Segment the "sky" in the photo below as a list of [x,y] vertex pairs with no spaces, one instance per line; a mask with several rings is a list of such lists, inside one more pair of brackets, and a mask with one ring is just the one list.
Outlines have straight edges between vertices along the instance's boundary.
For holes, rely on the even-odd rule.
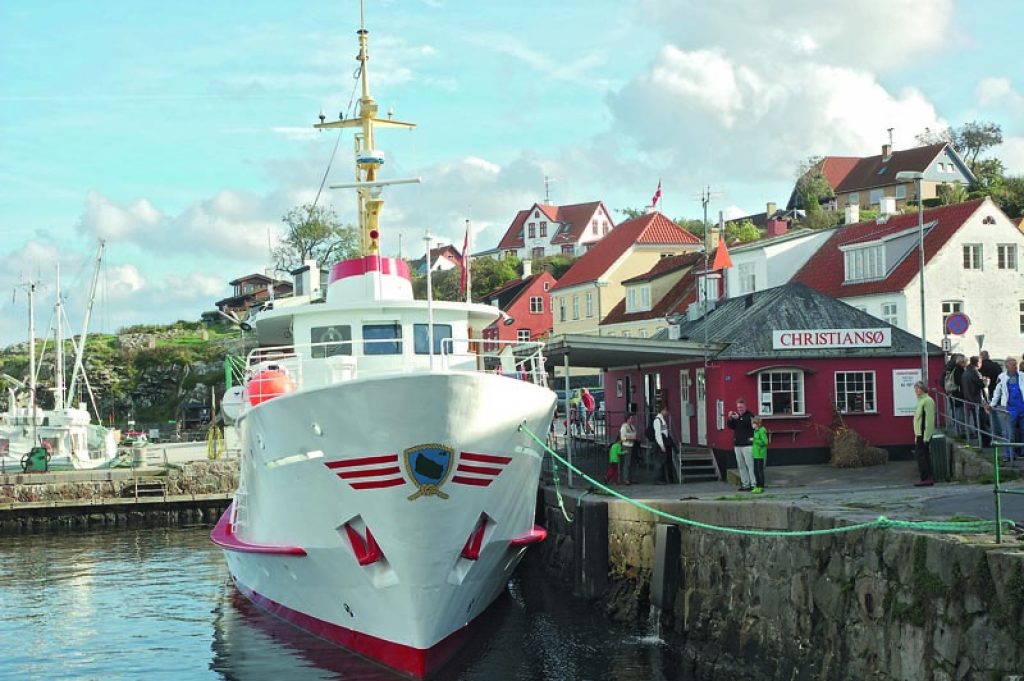
[[[910,148],[919,132],[981,119],[1000,123],[1006,140],[994,151],[1014,174],[1024,173],[1024,69],[1019,55],[1024,3],[944,0],[562,0],[367,0],[370,88],[382,108],[418,125],[414,131],[380,131],[376,145],[387,154],[385,177],[422,177],[422,184],[388,188],[382,222],[382,251],[416,258],[428,232],[461,248],[466,222],[472,225],[474,251],[495,246],[517,211],[545,199],[545,177],[552,204],[604,201],[612,212],[646,206],[661,181],[663,212],[673,218],[701,216],[700,189],[711,188],[709,216],[755,214],[769,202],[786,203],[800,162],[814,155],[876,155],[891,132],[896,149]],[[69,317],[79,331],[98,239],[107,241],[90,330],[111,332],[130,324],[194,320],[231,292],[227,281],[269,268],[269,250],[279,242],[285,212],[316,198],[321,184],[352,180],[352,134],[311,129],[322,109],[330,120],[350,109],[359,19],[357,0],[294,4],[278,0],[76,1],[3,0],[0,4],[0,344],[27,339],[26,280],[40,281],[37,315],[40,336],[51,316],[58,262]],[[354,192],[324,188],[319,201],[354,223]]]

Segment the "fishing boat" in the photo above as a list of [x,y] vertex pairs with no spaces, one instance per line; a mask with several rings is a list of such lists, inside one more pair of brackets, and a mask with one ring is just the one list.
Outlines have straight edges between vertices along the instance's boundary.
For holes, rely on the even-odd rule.
[[241,455],[240,482],[232,503],[210,536],[223,549],[234,586],[254,603],[314,635],[413,677],[429,676],[455,654],[507,583],[528,546],[544,539],[546,532],[533,524],[542,453],[520,427],[544,434],[549,429],[557,395],[546,387],[542,343],[483,343],[481,331],[502,314],[494,307],[471,303],[432,301],[428,279],[427,300],[413,299],[409,265],[402,259],[382,255],[379,220],[385,187],[419,180],[380,179],[384,156],[374,145],[377,129],[410,129],[413,124],[378,115],[378,106],[369,91],[368,32],[360,23],[357,73],[362,90],[355,116],[314,126],[321,129],[354,128],[356,182],[332,187],[356,190],[361,255],[332,265],[325,292],[320,290],[316,263],[307,263],[293,297],[269,302],[247,320],[259,342],[244,363],[244,384],[226,396],[222,407],[237,429]]
[[75,351],[70,384],[66,384],[64,323],[65,315],[58,269],[53,322],[54,337],[53,382],[53,409],[41,409],[37,403],[38,386],[37,373],[34,301],[37,285],[34,281],[27,284],[29,319],[29,363],[27,380],[23,381],[7,375],[2,376],[8,391],[8,410],[0,414],[0,471],[29,470],[93,469],[108,466],[116,459],[117,449],[113,432],[94,422],[84,403],[74,401],[85,380],[84,359],[89,323],[105,246],[101,240],[95,258],[94,269],[80,334],[74,344]]

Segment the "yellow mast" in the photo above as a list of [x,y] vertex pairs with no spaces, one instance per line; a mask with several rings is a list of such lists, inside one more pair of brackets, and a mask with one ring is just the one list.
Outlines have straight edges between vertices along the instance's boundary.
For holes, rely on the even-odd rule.
[[377,117],[378,105],[369,90],[368,61],[368,31],[364,28],[363,5],[361,1],[360,6],[359,52],[355,59],[360,63],[361,93],[357,117],[351,119],[320,123],[313,126],[318,129],[347,128],[361,128],[354,138],[356,169],[356,182],[352,185],[339,185],[339,187],[356,187],[358,197],[358,214],[360,237],[360,248],[363,255],[374,255],[379,253],[379,218],[384,202],[381,196],[381,186],[419,180],[397,180],[383,183],[377,179],[377,172],[384,161],[383,154],[374,148],[374,137],[375,127],[384,127],[412,129],[416,124],[394,120],[390,118],[382,119]]

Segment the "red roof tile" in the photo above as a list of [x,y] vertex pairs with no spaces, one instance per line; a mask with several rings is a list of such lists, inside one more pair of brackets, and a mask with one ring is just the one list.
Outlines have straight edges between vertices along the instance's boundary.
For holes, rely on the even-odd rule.
[[701,243],[699,238],[682,228],[659,212],[653,212],[628,220],[618,225],[581,257],[574,264],[562,277],[552,290],[562,289],[595,280],[604,274],[619,257],[635,244],[660,244],[676,246]]
[[861,159],[857,157],[831,156],[825,156],[821,165],[821,173],[829,183],[833,190],[837,188]]
[[[916,248],[911,250],[893,268],[885,279],[845,284],[844,255],[840,248],[847,245],[871,241],[918,226],[918,214],[913,212],[892,217],[884,223],[870,221],[842,227],[822,246],[794,276],[790,282],[801,283],[829,296],[840,298],[902,291],[918,272],[919,267]],[[924,242],[926,264],[934,255],[979,208],[987,200],[978,199],[967,202],[923,211],[923,222],[927,228],[930,223],[936,222],[926,233]]]
[[689,270],[678,273],[679,279],[649,311],[626,313],[626,299],[621,300],[602,321],[601,325],[606,325],[663,318],[671,314],[677,314],[681,309],[684,313],[687,306],[696,300],[697,290],[696,268],[691,267]]

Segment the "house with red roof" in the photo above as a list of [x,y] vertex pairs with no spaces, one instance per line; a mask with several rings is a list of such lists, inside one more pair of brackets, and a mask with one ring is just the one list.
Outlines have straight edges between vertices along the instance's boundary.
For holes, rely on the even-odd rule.
[[733,297],[771,288],[787,283],[832,235],[835,229],[817,230],[803,228],[790,231],[779,230],[755,241],[729,246],[729,252],[734,266],[724,271],[726,297]]
[[646,338],[652,337],[659,330],[668,327],[667,319],[669,315],[685,314],[688,307],[697,300],[698,277],[704,266],[704,256],[702,250],[675,256],[660,258],[649,271],[623,281],[625,296],[602,320],[600,326],[601,335]]
[[[857,157],[839,156],[826,156],[806,172],[810,173],[820,172],[831,188],[834,193],[849,173],[861,159]],[[794,188],[787,204],[787,210],[803,209],[802,198]],[[831,197],[819,197],[820,202],[828,202],[829,208],[834,209],[835,205]]]
[[291,282],[275,279],[259,273],[253,273],[228,282],[234,291],[231,296],[218,300],[215,304],[218,309],[226,313],[244,317],[252,307],[260,305],[274,298],[292,295],[294,286]]
[[[945,320],[953,313],[966,313],[971,325],[964,335],[950,335],[951,351],[970,355],[979,354],[979,336],[994,358],[1020,354],[1024,323],[1024,285],[1020,260],[1024,246],[1024,235],[991,199],[986,198],[922,211],[924,252],[924,314],[927,340],[938,345],[943,340]],[[916,335],[921,335],[921,304],[919,252],[920,233],[917,212],[839,227],[791,280],[843,301],[894,326]]]
[[[451,243],[434,248],[430,251],[431,272],[436,272],[449,270],[461,266],[461,254]],[[427,271],[426,264],[426,255],[409,262],[410,269],[419,276],[425,276]]]
[[584,253],[613,229],[614,223],[609,211],[601,201],[561,206],[537,203],[530,208],[518,212],[496,248],[498,258],[515,257],[522,259],[536,259],[555,255],[578,256]]
[[[497,307],[506,314],[483,330],[482,334],[485,339],[507,341],[528,342],[545,336],[550,333],[552,326],[552,315],[549,292],[556,282],[551,273],[546,270],[536,274],[525,274],[522,278],[511,281],[482,297],[482,302]],[[487,350],[497,349],[495,345],[484,344]]]
[[694,252],[702,248],[701,240],[659,212],[652,212],[622,222],[579,258],[551,290],[554,333],[597,333],[601,321],[625,298],[626,290],[622,282],[648,272],[662,258]]

